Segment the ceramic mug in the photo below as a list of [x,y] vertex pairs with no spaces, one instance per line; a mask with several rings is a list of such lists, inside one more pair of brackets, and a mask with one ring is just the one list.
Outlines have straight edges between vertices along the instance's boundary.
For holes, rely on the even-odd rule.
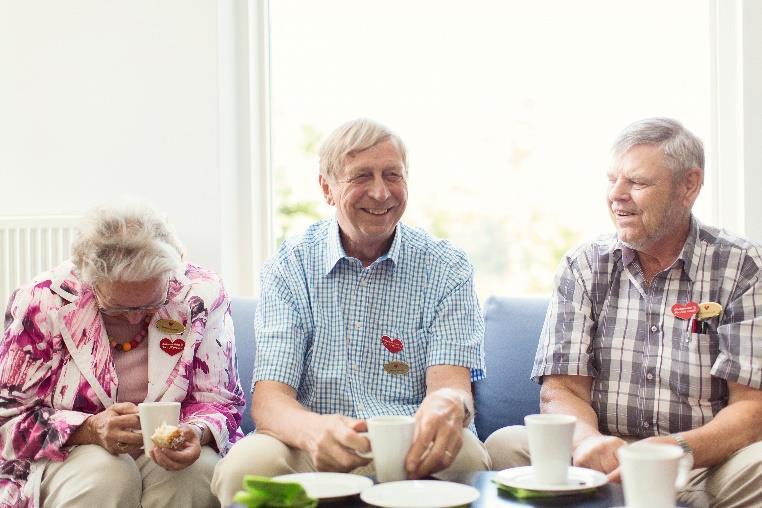
[[407,479],[407,475],[405,467],[405,460],[412,443],[415,425],[415,419],[410,416],[378,416],[366,420],[369,432],[360,434],[367,435],[371,444],[371,452],[357,452],[361,457],[373,459],[377,482],[399,481]]
[[164,424],[177,426],[179,421],[180,413],[180,402],[146,402],[138,404],[139,414],[144,447],[144,452],[146,456],[150,457],[150,452],[154,445],[151,438],[156,428]]
[[626,506],[636,508],[671,508],[675,507],[676,492],[684,487],[687,483],[692,466],[692,458],[683,451],[679,446],[668,444],[638,442],[630,445],[620,447],[617,452],[622,477],[624,494]]
[[536,414],[525,416],[525,424],[528,434],[531,464],[533,468],[536,480],[541,484],[554,485],[564,485],[568,483],[568,472],[571,465],[572,443],[576,422],[576,418],[570,415],[554,414]]

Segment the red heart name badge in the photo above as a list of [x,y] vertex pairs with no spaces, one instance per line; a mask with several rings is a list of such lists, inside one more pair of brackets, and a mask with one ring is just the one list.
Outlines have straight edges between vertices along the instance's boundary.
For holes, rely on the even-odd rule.
[[393,339],[386,335],[381,337],[381,341],[385,348],[392,353],[397,353],[401,351],[404,346],[401,340],[396,338]]
[[160,348],[166,353],[173,356],[183,351],[185,344],[184,340],[178,338],[173,341],[168,338],[163,338],[160,342]]
[[692,318],[699,310],[699,305],[695,302],[691,301],[684,304],[682,303],[677,303],[672,306],[671,310],[674,316],[680,319],[686,320]]

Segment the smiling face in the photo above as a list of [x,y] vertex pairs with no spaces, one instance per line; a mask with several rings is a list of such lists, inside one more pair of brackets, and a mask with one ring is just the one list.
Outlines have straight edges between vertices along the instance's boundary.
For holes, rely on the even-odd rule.
[[675,177],[675,173],[666,164],[660,148],[652,145],[636,145],[614,160],[614,164],[608,173],[608,205],[611,218],[616,228],[619,239],[626,245],[638,251],[646,252],[663,250],[677,243],[681,246],[684,241],[683,233],[687,228],[690,218],[690,210],[698,192],[688,183],[696,179],[696,170],[687,170],[684,175]]
[[326,202],[337,209],[337,219],[341,232],[345,250],[348,254],[361,260],[371,262],[386,251],[391,244],[396,226],[405,211],[407,200],[407,189],[406,172],[401,155],[395,143],[387,139],[366,150],[345,157],[342,169],[332,176],[325,177],[321,175],[319,180]]

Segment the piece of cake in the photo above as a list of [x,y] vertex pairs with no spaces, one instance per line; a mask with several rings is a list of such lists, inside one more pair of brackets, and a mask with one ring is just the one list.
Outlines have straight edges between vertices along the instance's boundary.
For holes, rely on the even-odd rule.
[[164,421],[160,426],[156,428],[151,438],[152,441],[157,447],[175,449],[183,443],[185,439],[181,429],[178,426],[168,425]]

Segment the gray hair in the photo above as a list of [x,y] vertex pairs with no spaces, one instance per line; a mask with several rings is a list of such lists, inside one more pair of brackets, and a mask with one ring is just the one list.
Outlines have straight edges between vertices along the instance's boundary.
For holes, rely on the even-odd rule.
[[405,170],[407,172],[407,158],[406,149],[401,139],[388,128],[372,120],[360,118],[348,122],[335,129],[326,139],[321,146],[319,153],[320,167],[320,174],[327,178],[334,175],[342,169],[345,157],[350,156],[370,148],[384,141],[389,140],[393,141],[400,153]]
[[78,231],[72,247],[72,258],[78,277],[84,282],[91,285],[105,281],[126,281],[131,282],[142,281],[180,270],[183,265],[184,249],[164,217],[150,207],[139,204],[101,205],[88,213]]
[[636,145],[653,145],[661,148],[666,163],[676,176],[691,168],[700,168],[703,173],[705,163],[703,142],[675,119],[657,117],[640,120],[628,125],[619,135],[612,146],[611,152],[614,157],[621,156]]

